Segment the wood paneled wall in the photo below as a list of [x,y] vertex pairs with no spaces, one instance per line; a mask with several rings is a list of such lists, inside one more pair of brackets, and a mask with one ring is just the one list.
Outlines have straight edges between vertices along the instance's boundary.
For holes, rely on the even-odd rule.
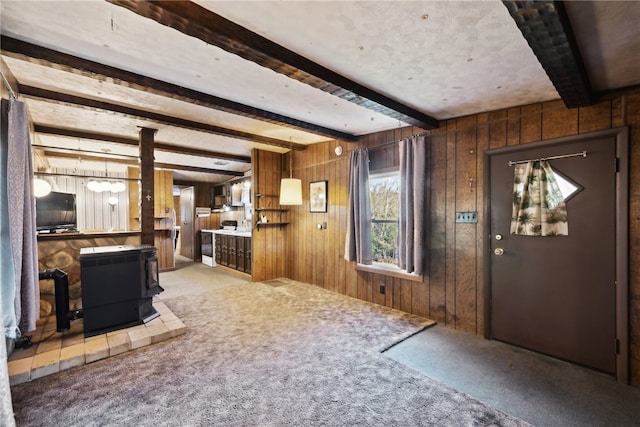
[[[289,257],[298,255],[287,250],[286,241],[291,232],[291,224],[288,224],[292,212],[281,212],[270,211],[265,213],[269,219],[270,225],[257,227],[256,223],[259,217],[259,211],[253,215],[252,250],[253,259],[252,274],[253,281],[262,281],[282,277],[291,277],[290,273],[287,272],[294,261]],[[288,168],[283,170],[283,156],[278,153],[254,150],[252,154],[253,198],[254,211],[259,208],[265,208],[276,209],[280,207],[278,199],[281,176],[285,173],[288,177]],[[276,222],[285,224],[276,226]],[[258,197],[264,194],[268,197]]]
[[[356,145],[333,141],[311,146],[305,151],[293,153],[294,176],[303,179],[303,205],[292,209],[286,235],[286,276],[358,298],[430,318],[449,327],[480,335],[484,332],[484,291],[482,258],[483,234],[483,153],[488,149],[574,135],[626,125],[630,126],[630,325],[632,383],[640,386],[640,93],[636,92],[589,107],[567,110],[561,100],[522,106],[444,121],[439,129],[430,132],[430,174],[427,178],[431,182],[429,256],[423,283],[355,270],[355,264],[343,260],[346,222],[347,178],[349,152],[360,147],[373,147],[423,132],[411,127],[369,135]],[[328,209],[326,213],[309,213],[309,181],[328,180]],[[478,224],[455,224],[455,211],[479,211]],[[272,251],[253,251],[258,258],[253,265],[264,269],[265,254]],[[271,171],[259,180],[279,180],[277,171]],[[339,157],[334,152],[336,145],[342,145],[345,152]],[[328,229],[319,230],[315,225],[325,223]],[[380,285],[385,285],[385,294],[380,293]],[[265,236],[261,230],[253,236]]]

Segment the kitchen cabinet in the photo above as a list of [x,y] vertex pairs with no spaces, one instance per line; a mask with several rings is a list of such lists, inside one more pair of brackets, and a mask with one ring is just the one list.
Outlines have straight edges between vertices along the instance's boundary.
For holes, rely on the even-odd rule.
[[251,195],[250,191],[251,187],[251,180],[248,176],[247,178],[236,179],[236,180],[212,187],[211,194],[211,206],[215,209],[219,209],[224,206],[231,207],[242,207],[251,204]]
[[227,240],[227,266],[232,269],[237,269],[237,246],[238,236],[226,236]]
[[211,204],[212,209],[220,209],[226,204],[227,200],[227,185],[217,185],[212,187]]
[[251,269],[252,265],[252,237],[243,237],[244,243],[244,264],[243,269],[245,273],[251,275],[252,271]]
[[216,264],[238,271],[251,275],[252,251],[252,240],[251,236],[233,234],[233,233],[214,231],[214,238],[213,247],[215,248],[214,255]]

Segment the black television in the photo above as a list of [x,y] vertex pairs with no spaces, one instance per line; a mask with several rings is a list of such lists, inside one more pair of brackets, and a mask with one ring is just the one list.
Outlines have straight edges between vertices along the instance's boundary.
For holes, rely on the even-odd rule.
[[47,195],[36,199],[36,227],[39,232],[77,231],[76,197],[75,194],[56,192],[52,191]]

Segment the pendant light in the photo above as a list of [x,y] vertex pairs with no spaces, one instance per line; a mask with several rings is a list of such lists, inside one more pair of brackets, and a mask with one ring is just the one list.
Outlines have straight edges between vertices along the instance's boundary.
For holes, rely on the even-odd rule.
[[47,181],[43,179],[39,178],[33,178],[33,184],[34,196],[38,198],[43,197],[47,195],[51,192],[52,188],[51,184]]
[[[87,189],[94,192],[107,192],[118,193],[126,190],[126,185],[121,181],[110,181],[108,175],[107,163],[107,159],[105,156],[105,176],[104,180],[90,180],[87,185]],[[112,150],[106,149],[101,149],[106,155]]]
[[301,180],[292,178],[292,161],[293,149],[292,145],[289,154],[289,166],[290,178],[281,178],[280,193],[280,205],[302,205],[302,189]]

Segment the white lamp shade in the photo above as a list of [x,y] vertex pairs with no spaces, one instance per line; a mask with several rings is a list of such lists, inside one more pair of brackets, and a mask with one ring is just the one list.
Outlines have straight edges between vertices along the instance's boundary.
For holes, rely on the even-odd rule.
[[34,178],[33,183],[33,188],[35,197],[41,197],[45,196],[51,192],[52,188],[52,187],[48,181],[38,178]]
[[97,192],[101,192],[102,190],[102,188],[100,182],[91,180],[87,184],[87,188],[91,191]]
[[281,180],[280,195],[280,205],[302,205],[302,187],[300,179],[289,178],[285,178]]
[[122,191],[126,190],[126,186],[123,182],[119,181],[110,184],[110,191],[114,193],[122,192]]

